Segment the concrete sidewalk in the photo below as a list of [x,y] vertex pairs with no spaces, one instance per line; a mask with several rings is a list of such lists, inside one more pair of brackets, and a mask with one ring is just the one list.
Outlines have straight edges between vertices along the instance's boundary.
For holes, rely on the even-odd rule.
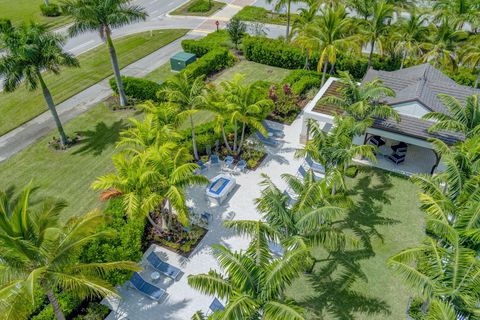
[[[37,141],[56,127],[50,112],[47,111],[42,114],[0,137],[0,161],[6,160],[11,156]],[[57,105],[57,111],[63,124],[83,113],[109,96],[112,92],[108,82],[109,77],[92,86],[61,103]],[[192,32],[188,32],[184,37],[178,39],[145,57],[137,61],[122,69],[122,75],[131,76],[142,77],[166,63],[173,54],[181,50],[181,40],[189,38],[197,38],[200,36]]]

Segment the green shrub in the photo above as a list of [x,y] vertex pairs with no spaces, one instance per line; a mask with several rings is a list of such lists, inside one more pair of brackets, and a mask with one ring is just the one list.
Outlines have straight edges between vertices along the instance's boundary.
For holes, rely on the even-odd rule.
[[321,79],[321,74],[317,72],[312,70],[301,69],[297,69],[289,72],[287,76],[282,80],[282,84],[288,84],[292,85],[299,80],[304,77],[317,77]]
[[[70,294],[66,293],[60,293],[56,295],[56,296],[59,303],[63,312],[67,317],[82,304],[82,300]],[[47,304],[43,310],[37,314],[31,317],[31,320],[50,320],[55,319],[55,315],[51,304]]]
[[81,314],[72,319],[74,320],[102,320],[106,318],[110,312],[110,310],[108,307],[97,302],[90,302],[86,307],[81,310],[80,311]]
[[[135,101],[140,101],[151,100],[156,101],[157,99],[156,92],[161,88],[161,84],[145,79],[126,76],[122,76],[122,79],[125,92],[127,96]],[[110,78],[109,83],[113,91],[118,94],[118,90],[115,78]]]
[[206,36],[198,40],[186,39],[181,42],[182,47],[184,51],[195,54],[197,57],[201,57],[210,51],[216,48],[221,47],[230,48],[231,46],[230,38],[228,32],[225,30],[219,30],[218,32],[214,32],[210,33]]
[[203,75],[208,76],[225,68],[233,65],[235,58],[229,50],[225,48],[216,48],[203,56],[194,62],[188,65],[185,69],[180,71],[185,73],[189,76],[193,78]]
[[210,1],[206,0],[196,0],[188,7],[187,11],[190,12],[207,12],[211,9],[212,5]]
[[297,95],[302,95],[306,93],[309,90],[313,88],[320,88],[321,84],[321,79],[317,78],[319,77],[315,77],[307,76],[309,77],[304,77],[299,80],[292,85],[292,92]]
[[49,17],[56,17],[61,15],[61,11],[60,8],[57,4],[51,3],[47,6],[44,2],[40,5],[40,9],[43,15]]
[[474,70],[464,67],[458,67],[457,70],[453,71],[449,70],[444,70],[442,71],[459,84],[473,87],[478,76],[478,75],[474,73]]

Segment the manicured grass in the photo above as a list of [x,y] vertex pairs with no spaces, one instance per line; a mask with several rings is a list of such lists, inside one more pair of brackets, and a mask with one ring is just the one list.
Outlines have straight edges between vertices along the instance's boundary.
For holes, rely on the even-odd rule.
[[[266,9],[261,7],[250,6],[246,6],[234,16],[243,21],[252,21],[265,23],[270,24],[287,25],[287,14],[281,14],[272,12]],[[298,15],[292,12],[290,16],[292,24]]]
[[[65,69],[57,76],[49,73],[45,74],[45,80],[57,104],[67,99],[107,77],[112,76],[112,70],[107,49],[103,45],[78,56],[82,67],[74,69]],[[0,135],[4,134],[45,111],[47,107],[40,89],[31,93],[23,86],[12,93],[1,92],[0,97],[0,111],[2,115],[0,119]],[[189,30],[179,29],[159,30],[131,35],[114,40],[120,65],[124,67],[144,57],[184,35]]]
[[192,9],[189,9],[199,0],[191,0],[182,6],[178,8],[171,12],[170,11],[170,15],[177,15],[198,16],[209,16],[221,9],[227,4],[225,3],[216,1],[212,1],[212,5],[210,9],[210,10],[203,12],[192,11]]
[[113,168],[111,157],[115,150],[114,146],[119,136],[119,131],[126,127],[129,122],[125,119],[134,115],[133,111],[112,111],[101,103],[65,125],[67,133],[80,132],[84,137],[80,143],[66,151],[52,151],[47,144],[53,135],[57,135],[57,131],[52,131],[49,135],[5,161],[0,163],[0,178],[2,189],[13,187],[17,191],[25,186],[32,179],[33,185],[40,187],[35,196],[50,196],[65,200],[69,206],[62,213],[66,218],[78,214],[82,214],[102,205],[99,199],[99,193],[90,189],[90,185],[98,176],[111,172]]
[[[386,265],[387,258],[404,248],[418,244],[423,238],[424,220],[417,199],[417,188],[406,178],[375,169],[367,169],[355,179],[348,181],[355,203],[343,225],[361,241],[361,247],[342,254],[335,254],[329,257],[329,262],[318,262],[312,275],[304,275],[290,287],[286,295],[292,298],[308,309],[308,319],[404,319],[408,301],[410,294],[401,281]],[[318,260],[328,258],[321,249],[316,249],[314,254]]]
[[225,80],[232,80],[235,74],[240,73],[245,76],[244,83],[251,83],[259,80],[263,80],[273,82],[280,82],[290,71],[290,70],[261,64],[249,61],[243,60],[234,65],[234,66],[223,71],[214,77],[213,83],[217,84]]
[[166,63],[161,66],[148,74],[143,78],[160,83],[162,83],[166,81],[175,75],[176,73],[171,71],[171,67],[170,63]]
[[9,0],[0,0],[0,19],[4,18],[9,19],[15,24],[20,24],[18,23],[33,21],[47,24],[51,28],[56,28],[61,26],[69,22],[71,20],[67,17],[62,16],[56,17],[47,17],[43,16],[40,10],[40,6],[43,2],[43,0],[39,1],[27,0],[17,0],[13,1]]

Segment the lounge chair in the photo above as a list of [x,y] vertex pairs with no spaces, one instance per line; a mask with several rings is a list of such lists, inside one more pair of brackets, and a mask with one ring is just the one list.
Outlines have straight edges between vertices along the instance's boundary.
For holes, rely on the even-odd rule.
[[396,145],[391,146],[391,148],[394,152],[395,153],[400,155],[407,152],[408,145],[406,144],[407,143],[401,142]]
[[209,307],[209,309],[213,312],[219,311],[223,311],[225,308],[223,304],[215,297]]
[[233,163],[234,162],[234,158],[231,156],[226,156],[225,161],[224,159],[224,163],[225,167],[229,168]]
[[270,127],[266,121],[262,121],[262,124],[266,131],[270,133],[275,137],[282,138],[285,136],[283,130],[277,129]]
[[[303,178],[305,178],[307,175],[307,170],[301,165],[298,169],[298,174]],[[322,179],[322,177],[315,175],[315,174],[314,172],[314,179],[317,181],[321,179]]]
[[136,272],[135,271],[130,281],[130,282],[137,290],[151,299],[157,301],[161,299],[161,298],[166,292],[165,290],[154,285],[144,280],[140,274]]
[[210,165],[219,165],[220,161],[219,163],[219,157],[216,155],[211,155],[210,158]]
[[399,154],[395,153],[391,155],[388,158],[397,165],[405,161],[405,154]]
[[306,161],[310,168],[311,169],[315,172],[319,172],[320,173],[325,174],[325,167],[321,164],[315,161],[308,155],[307,154]]
[[288,190],[286,190],[282,193],[288,197],[287,205],[289,208],[293,206],[297,200],[296,199],[295,197],[290,194]]
[[264,136],[263,135],[263,134],[258,131],[256,133],[257,138],[264,144],[268,146],[274,147],[278,146],[278,142],[274,140],[269,137],[268,138]]
[[199,167],[200,168],[196,169],[194,173],[196,174],[200,174],[206,171],[208,168],[205,164],[204,162],[199,160],[198,162],[197,160],[197,164]]
[[239,172],[244,172],[246,168],[247,164],[245,160],[241,159],[242,160],[239,160],[236,166],[236,170],[241,171]]
[[212,217],[212,216],[209,212],[205,212],[203,213],[202,213],[200,217],[202,221],[206,224],[208,224]]
[[284,250],[282,246],[278,243],[272,241],[268,241],[268,246],[271,252],[275,255],[282,257],[284,253]]
[[180,269],[169,264],[163,261],[152,251],[149,255],[148,254],[147,260],[155,270],[162,274],[175,280],[179,275],[181,271]]

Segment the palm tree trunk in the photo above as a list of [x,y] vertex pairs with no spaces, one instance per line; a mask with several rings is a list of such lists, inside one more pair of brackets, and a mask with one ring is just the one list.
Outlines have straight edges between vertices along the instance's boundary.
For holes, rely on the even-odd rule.
[[479,73],[476,78],[474,85],[474,88],[477,88],[479,83],[480,77],[480,73]]
[[403,51],[401,63],[400,70],[403,69],[405,60],[406,58],[406,49],[403,50]]
[[308,70],[309,68],[309,51],[307,47],[306,49],[306,53],[305,64],[304,69]]
[[118,93],[119,94],[120,106],[126,106],[127,104],[127,100],[124,89],[120,71],[117,57],[115,48],[113,44],[109,30],[105,31],[107,44],[109,51],[112,65],[116,82]]
[[199,160],[198,152],[196,142],[195,132],[195,128],[193,118],[190,114],[190,120],[192,135],[192,139],[193,151],[195,160]]
[[229,144],[225,131],[224,127],[222,125],[222,134],[224,141],[226,147],[229,153],[230,152],[231,154],[232,150]]
[[157,230],[161,232],[163,232],[164,228],[156,223],[155,222],[150,215],[150,213],[147,214],[147,219],[152,226]]
[[245,123],[243,123],[242,131],[241,136],[241,137],[238,149],[238,153],[239,155],[244,142],[244,139],[246,127]]
[[371,45],[369,56],[367,70],[370,69],[370,68],[372,64],[372,60],[375,43],[375,40],[372,40]]
[[52,305],[56,319],[59,320],[65,320],[65,316],[59,304],[57,299],[54,294],[52,290],[46,288],[46,293],[50,304]]
[[323,86],[325,82],[326,75],[328,64],[328,59],[325,59],[322,73],[321,87],[323,87]]
[[234,139],[233,150],[236,154],[237,150],[237,120],[235,120],[234,123]]
[[45,6],[49,6],[49,0],[44,0],[44,2]]
[[57,112],[56,109],[53,99],[49,90],[44,81],[40,71],[38,71],[37,74],[43,93],[45,99],[49,109],[52,114],[58,131],[60,136],[61,145],[64,146],[68,144],[68,140]]
[[336,193],[336,183],[334,182],[332,186],[331,196],[332,195],[333,197]]
[[286,42],[290,41],[289,40],[290,21],[291,2],[291,0],[289,0],[287,4],[287,18],[286,35]]

